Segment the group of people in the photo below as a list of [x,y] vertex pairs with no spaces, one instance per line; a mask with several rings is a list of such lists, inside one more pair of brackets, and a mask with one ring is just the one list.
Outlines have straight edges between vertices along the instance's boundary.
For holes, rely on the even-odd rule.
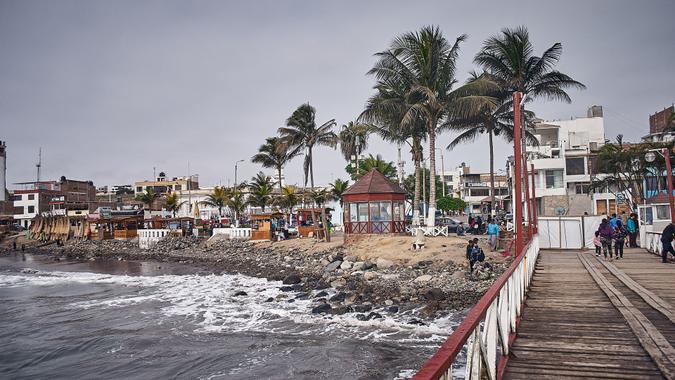
[[485,253],[480,247],[478,243],[478,238],[473,239],[468,241],[468,244],[466,248],[466,257],[469,262],[470,271],[473,272],[473,268],[476,262],[483,262],[485,259]]
[[632,248],[637,247],[637,237],[639,226],[637,214],[631,213],[624,223],[623,219],[614,214],[609,218],[603,218],[598,229],[595,233],[594,243],[596,256],[598,256],[602,253],[605,259],[623,259],[625,246]]
[[495,218],[488,218],[487,226],[484,224],[480,216],[474,218],[470,216],[468,223],[470,227],[468,230],[465,228],[463,222],[459,223],[456,230],[457,236],[465,236],[466,233],[479,234],[487,233],[490,246],[493,252],[497,249],[499,234],[502,228]]

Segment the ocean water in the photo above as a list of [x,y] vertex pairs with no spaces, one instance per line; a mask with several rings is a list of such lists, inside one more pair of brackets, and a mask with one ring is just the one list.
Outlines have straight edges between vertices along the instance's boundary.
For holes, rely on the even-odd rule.
[[[47,258],[17,255],[0,259],[0,378],[19,379],[381,379],[408,378],[430,357],[458,323],[462,313],[452,313],[422,326],[411,324],[412,312],[392,314],[380,311],[385,319],[360,321],[352,314],[337,316],[311,315],[312,299],[293,299],[299,293],[279,291],[281,283],[242,275],[212,274],[202,269],[163,263],[98,261],[84,263],[50,262]],[[247,295],[235,296],[236,291],[245,291]]]

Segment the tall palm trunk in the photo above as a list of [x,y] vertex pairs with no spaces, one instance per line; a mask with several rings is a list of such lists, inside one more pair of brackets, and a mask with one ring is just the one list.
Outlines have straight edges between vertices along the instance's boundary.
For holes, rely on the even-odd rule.
[[435,128],[436,126],[436,118],[434,117],[428,121],[429,150],[430,167],[429,184],[430,182],[429,191],[429,195],[428,216],[426,222],[426,226],[435,226],[436,198],[436,189],[435,185],[436,173],[435,144],[436,132]]
[[279,191],[280,190],[279,196],[281,197],[282,193],[283,193],[282,178],[282,167],[280,164],[277,168],[278,172]]
[[495,190],[494,167],[494,158],[493,135],[493,131],[491,127],[488,128],[489,144],[490,171],[490,197],[491,201],[490,206],[490,215],[494,215],[495,205]]
[[360,149],[357,143],[356,150],[356,173],[355,177],[358,178],[360,173],[359,159],[360,153]]
[[[416,148],[414,148],[413,157],[414,164],[415,170],[415,181],[413,203],[413,226],[420,226],[420,209],[421,185],[421,162],[420,155]],[[415,142],[413,145],[417,145]]]
[[[314,191],[313,161],[312,147],[308,147],[309,161],[310,182],[312,191]],[[312,209],[311,213],[314,225],[314,231],[318,225],[315,210],[317,204],[315,200],[312,200]],[[330,241],[330,237],[328,235],[327,221],[326,221],[324,216],[325,214],[325,210],[322,210],[322,214],[324,229],[325,236],[327,242]],[[316,237],[318,240],[318,233]]]

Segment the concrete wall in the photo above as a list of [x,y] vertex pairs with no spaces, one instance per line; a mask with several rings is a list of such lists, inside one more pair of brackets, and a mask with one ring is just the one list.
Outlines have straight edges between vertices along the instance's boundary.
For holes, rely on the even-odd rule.
[[592,199],[589,195],[581,194],[572,194],[566,195],[548,196],[542,197],[542,210],[540,210],[542,216],[557,216],[555,210],[559,207],[563,207],[566,211],[565,215],[574,215],[572,216],[584,215],[584,212],[588,212],[588,214],[593,214],[593,206]]

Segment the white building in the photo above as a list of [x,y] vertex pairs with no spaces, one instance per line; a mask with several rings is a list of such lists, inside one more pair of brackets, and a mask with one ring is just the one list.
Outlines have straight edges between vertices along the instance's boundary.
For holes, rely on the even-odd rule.
[[13,194],[13,206],[21,212],[13,215],[17,223],[26,228],[30,226],[33,218],[42,213],[50,211],[50,201],[53,198],[62,194],[58,191],[54,190],[54,182],[39,182],[35,183],[24,183],[25,188],[20,190],[15,190]]
[[[563,215],[604,214],[629,210],[627,202],[618,202],[612,193],[589,193],[589,188],[592,178],[602,176],[597,170],[596,165],[597,150],[605,143],[604,123],[601,106],[594,106],[589,109],[587,117],[553,121],[543,121],[536,124],[534,133],[539,142],[539,146],[526,146],[528,158],[528,173],[531,168],[529,164],[534,164],[535,172],[535,187],[537,210],[538,215],[549,216]],[[509,161],[509,165],[513,165],[513,156]],[[508,172],[512,172],[511,166]]]
[[[466,213],[477,214],[486,214],[490,212],[489,203],[491,200],[491,186],[489,173],[471,173],[470,167],[464,163],[450,171],[444,171],[442,177],[445,183],[448,196],[460,198],[467,203]],[[508,181],[502,170],[502,175],[497,171],[494,176],[496,210],[502,209],[503,205],[502,200],[509,194]]]

